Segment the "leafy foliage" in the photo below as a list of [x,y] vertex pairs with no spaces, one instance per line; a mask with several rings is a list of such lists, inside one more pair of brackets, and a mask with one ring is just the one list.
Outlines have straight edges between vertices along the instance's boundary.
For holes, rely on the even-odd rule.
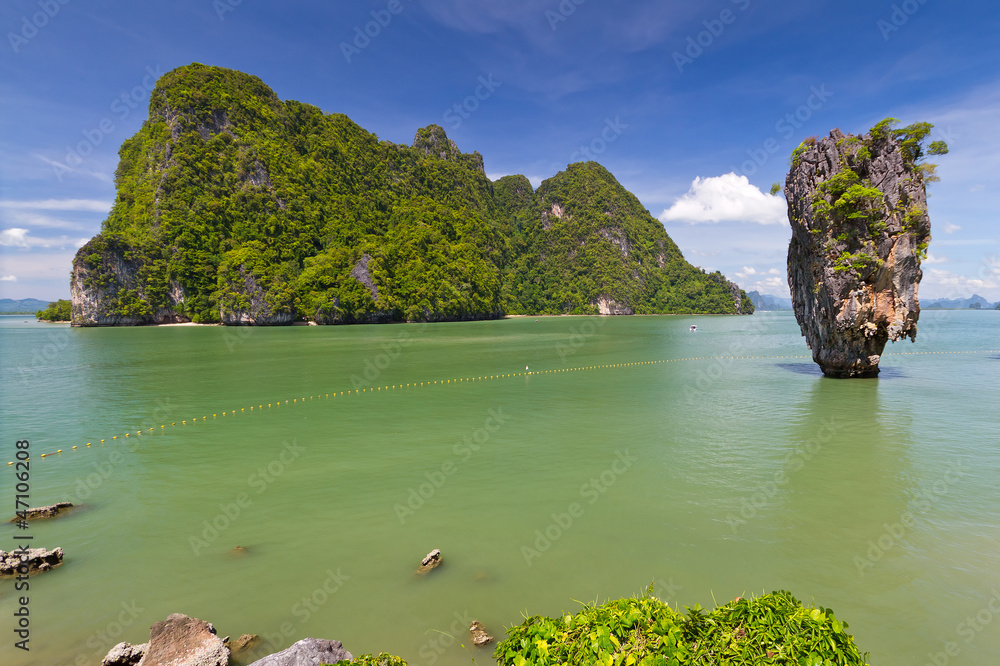
[[[598,299],[611,299],[637,312],[734,312],[742,296],[719,274],[708,274],[688,264],[658,221],[604,169],[595,163],[573,165],[534,191],[524,176],[509,176],[492,183],[485,174],[481,155],[461,153],[439,125],[420,129],[411,147],[380,140],[341,114],[325,114],[313,105],[281,100],[258,78],[233,70],[194,64],[164,74],[150,98],[150,116],[138,133],[123,143],[116,175],[117,198],[99,236],[82,248],[74,263],[86,269],[87,288],[104,290],[114,312],[141,317],[170,309],[196,321],[240,320],[241,314],[274,319],[307,318],[322,323],[483,318],[515,313],[595,312]],[[123,286],[120,258],[126,258],[131,282]],[[557,203],[570,214],[562,220],[550,214]]]
[[605,664],[609,666],[679,666],[721,664],[782,664],[806,666],[866,666],[867,655],[860,653],[842,622],[827,608],[805,608],[787,591],[779,591],[757,598],[740,598],[706,613],[698,606],[689,609],[685,617],[651,596],[611,601],[602,605],[588,605],[575,615],[567,614],[559,618],[535,616],[508,630],[506,639],[498,645],[494,655],[501,666]]
[[36,318],[43,321],[71,321],[71,304],[70,300],[60,299],[51,303],[44,309],[36,312]]
[[[812,234],[829,233],[825,247],[834,270],[838,272],[853,271],[864,278],[885,264],[879,257],[879,246],[886,237],[901,233],[912,233],[918,243],[924,242],[929,232],[929,221],[925,208],[913,202],[905,195],[894,202],[895,193],[883,193],[869,181],[873,159],[884,159],[896,150],[902,158],[907,177],[899,182],[924,184],[938,180],[935,171],[936,166],[922,161],[925,155],[923,143],[934,127],[929,123],[919,122],[900,129],[894,129],[899,122],[896,118],[887,118],[876,124],[866,136],[845,136],[836,141],[844,157],[838,169],[817,186],[811,202],[813,226],[809,229]],[[948,149],[943,141],[935,141],[928,150],[928,154],[946,154]],[[805,141],[792,155],[793,162],[799,157],[809,142]]]
[[[345,660],[338,662],[338,666],[406,666],[406,662],[402,658],[385,653],[381,653],[377,656],[369,655],[362,655],[349,661]],[[330,665],[320,665],[324,666]]]

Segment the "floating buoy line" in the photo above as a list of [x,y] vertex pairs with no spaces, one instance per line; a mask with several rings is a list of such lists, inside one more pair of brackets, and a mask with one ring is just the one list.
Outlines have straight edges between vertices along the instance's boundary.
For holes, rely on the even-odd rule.
[[[279,408],[283,405],[297,405],[306,401],[331,399],[400,390],[407,390],[453,384],[479,382],[530,376],[536,376],[593,370],[636,367],[690,361],[725,360],[808,359],[810,355],[730,356],[710,356],[604,364],[557,369],[526,371],[522,372],[419,382],[363,388],[315,395],[270,403],[261,403],[249,406],[249,412],[259,412],[268,409]],[[1000,350],[980,350],[976,351],[925,351],[888,353],[881,356],[984,354],[997,354]],[[142,437],[144,433],[164,432],[168,428],[178,427],[177,421],[135,432],[134,437]],[[212,413],[211,418],[215,420],[229,416],[248,413],[247,408],[242,406],[238,411],[234,410]],[[182,427],[208,421],[208,414],[179,421]],[[131,430],[118,435],[111,435],[110,440],[129,439],[133,434]],[[40,458],[47,458],[62,454],[65,449],[58,449],[52,452],[40,454]],[[70,451],[76,451],[78,447],[91,448],[93,441],[71,447]],[[100,439],[98,443],[106,443],[106,439]],[[15,463],[10,461],[9,466]]]

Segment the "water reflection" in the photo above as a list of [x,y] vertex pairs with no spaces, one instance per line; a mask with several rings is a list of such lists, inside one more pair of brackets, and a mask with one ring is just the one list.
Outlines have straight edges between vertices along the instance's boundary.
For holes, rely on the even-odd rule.
[[[798,374],[811,376],[822,377],[823,374],[819,366],[811,362],[809,363],[780,363],[774,364],[780,369]],[[880,366],[880,372],[877,379],[898,379],[906,376],[904,372],[899,368],[893,367]]]

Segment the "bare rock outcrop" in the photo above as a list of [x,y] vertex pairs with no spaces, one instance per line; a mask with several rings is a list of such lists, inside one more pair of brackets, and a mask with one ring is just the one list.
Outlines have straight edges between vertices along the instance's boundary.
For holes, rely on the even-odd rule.
[[792,234],[788,252],[788,276],[795,315],[816,362],[828,377],[875,377],[879,372],[878,365],[886,342],[916,337],[919,308],[917,292],[922,275],[920,264],[930,238],[925,186],[927,169],[916,162],[922,153],[911,137],[882,123],[864,136],[845,135],[835,128],[827,138],[806,140],[794,153],[785,188]]
[[104,658],[102,662],[101,666],[138,666],[148,650],[149,644],[133,645],[125,641],[114,646]]
[[353,655],[344,649],[340,641],[311,638],[306,638],[297,642],[285,650],[265,657],[252,663],[251,666],[315,666],[319,664],[335,664],[341,661],[349,661],[353,659]]
[[64,553],[63,548],[56,548],[50,551],[43,548],[19,549],[9,552],[0,550],[0,577],[9,577],[26,574],[31,574],[48,571],[63,563]]
[[[161,294],[145,280],[145,275],[149,268],[148,261],[142,252],[120,236],[102,233],[93,238],[79,250],[73,260],[70,287],[72,303],[71,326],[130,326],[189,322],[188,318],[175,311],[183,303],[185,296],[183,288],[173,281]],[[161,304],[152,307],[151,302]]]
[[434,549],[427,554],[421,561],[421,563],[417,570],[417,574],[425,574],[438,567],[443,563],[443,558],[439,549]]
[[473,644],[477,646],[483,646],[488,644],[495,640],[493,636],[489,634],[484,625],[478,621],[473,621],[470,626],[470,638]]
[[[39,507],[30,508],[24,511],[23,520],[31,520],[53,518],[75,507],[71,502],[60,502],[55,504]],[[12,519],[8,522],[15,522],[22,519],[20,515]],[[19,510],[18,514],[22,514]]]
[[216,635],[216,630],[210,623],[178,613],[173,613],[166,620],[152,624],[148,649],[138,666],[228,666],[230,651],[222,639]]

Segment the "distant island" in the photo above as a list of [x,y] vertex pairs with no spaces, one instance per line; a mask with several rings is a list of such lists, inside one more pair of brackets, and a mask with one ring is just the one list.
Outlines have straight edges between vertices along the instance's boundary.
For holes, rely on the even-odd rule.
[[17,300],[5,298],[0,300],[0,314],[33,314],[49,306],[50,302],[32,298]]
[[790,298],[785,298],[766,294],[762,294],[757,291],[750,291],[748,295],[756,310],[767,311],[788,310],[792,310],[792,303]]
[[315,106],[281,99],[258,78],[238,71],[193,63],[164,74],[151,95],[148,121],[120,147],[116,201],[100,233],[76,253],[71,280],[73,325],[134,325],[182,322],[276,325],[305,320],[319,324],[475,320],[514,314],[636,314],[681,313],[752,314],[754,306],[744,291],[717,272],[709,273],[688,263],[660,223],[597,162],[575,163],[534,189],[525,176],[513,175],[490,181],[479,153],[462,153],[437,124],[418,130],[411,146],[382,141],[341,114],[325,114]]
[[991,310],[1000,309],[1000,301],[995,303],[991,303],[981,296],[974,294],[969,298],[941,299],[929,300],[920,304],[923,309],[974,309]]

